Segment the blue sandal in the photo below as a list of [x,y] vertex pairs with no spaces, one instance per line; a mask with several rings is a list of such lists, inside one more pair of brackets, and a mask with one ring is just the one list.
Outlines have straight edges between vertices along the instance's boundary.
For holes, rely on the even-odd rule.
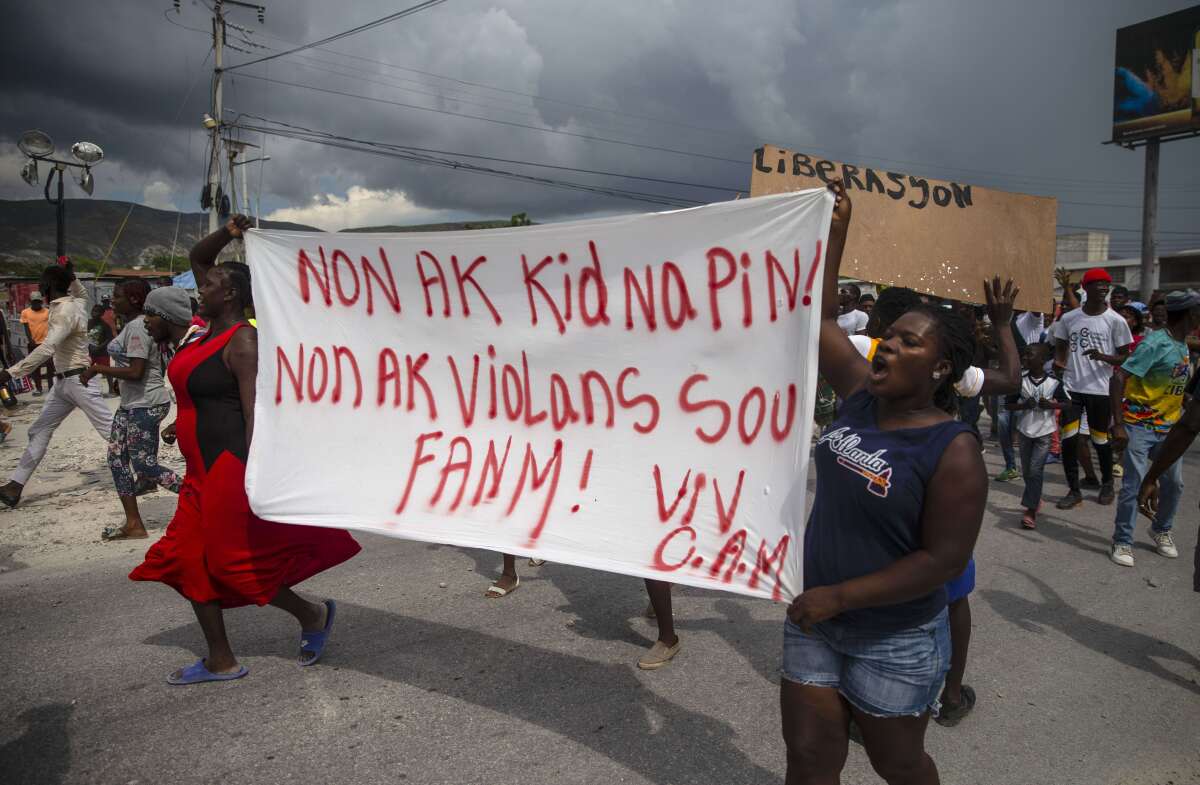
[[167,677],[168,684],[175,686],[180,686],[217,681],[226,681],[238,679],[248,674],[248,669],[244,666],[239,666],[238,670],[231,673],[213,673],[207,669],[204,659],[200,659],[193,664],[182,669],[178,677],[172,674]]
[[334,622],[336,613],[336,603],[330,598],[324,602],[327,608],[327,619],[323,630],[319,632],[306,632],[302,630],[298,661],[301,666],[310,666],[314,664],[321,658]]

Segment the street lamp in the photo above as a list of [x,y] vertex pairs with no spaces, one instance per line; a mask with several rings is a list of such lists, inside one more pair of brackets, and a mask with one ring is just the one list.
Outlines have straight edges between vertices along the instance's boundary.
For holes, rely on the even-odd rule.
[[[94,143],[85,141],[75,143],[71,148],[71,154],[75,161],[71,161],[53,158],[55,148],[52,139],[45,133],[39,130],[30,130],[21,135],[17,146],[28,159],[21,168],[22,179],[31,187],[38,183],[38,162],[42,161],[52,165],[44,187],[44,195],[47,201],[56,206],[57,238],[57,255],[60,263],[65,262],[65,208],[63,175],[67,168],[79,169],[79,185],[90,197],[94,189],[94,180],[90,169],[104,158],[102,149]],[[56,172],[58,177],[56,198],[51,198],[50,191]]]

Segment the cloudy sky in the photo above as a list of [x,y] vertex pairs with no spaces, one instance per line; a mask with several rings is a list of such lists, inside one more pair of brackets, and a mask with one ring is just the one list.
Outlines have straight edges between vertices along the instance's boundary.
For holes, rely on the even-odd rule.
[[[1187,7],[1195,0],[935,1],[635,0],[589,3],[560,0],[450,0],[430,9],[329,45],[226,73],[226,118],[262,127],[264,118],[338,136],[437,151],[438,158],[669,201],[720,201],[748,187],[752,149],[764,142],[915,174],[1059,197],[1061,233],[1080,226],[1114,230],[1114,252],[1134,255],[1140,217],[1143,154],[1110,145],[1115,28]],[[197,210],[207,141],[199,121],[209,105],[211,0],[184,0],[177,15],[169,0],[11,3],[0,37],[0,199],[33,198],[20,178],[15,138],[26,128],[42,128],[62,144],[86,138],[103,145],[108,157],[96,171],[96,197],[127,199],[166,209]],[[539,221],[658,208],[654,204],[607,194],[536,184],[240,130],[242,140],[265,146],[270,163],[246,168],[251,194],[260,195],[264,214],[327,228],[527,214]],[[265,24],[248,10],[229,8],[229,39],[228,63],[240,63],[366,23],[416,2],[267,0]],[[1162,146],[1160,244],[1165,249],[1200,244],[1200,138]],[[575,169],[655,179],[627,179]],[[489,162],[469,155],[527,163]]]

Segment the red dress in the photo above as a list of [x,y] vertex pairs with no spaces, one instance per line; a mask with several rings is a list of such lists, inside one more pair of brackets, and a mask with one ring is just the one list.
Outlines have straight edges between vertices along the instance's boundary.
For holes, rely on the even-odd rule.
[[219,335],[211,335],[183,347],[168,364],[168,375],[177,396],[177,439],[187,465],[176,512],[162,537],[148,549],[144,562],[129,574],[132,580],[164,582],[195,603],[217,602],[224,608],[267,604],[282,587],[292,586],[355,555],[361,548],[345,530],[282,524],[261,520],[250,510],[244,483],[247,448],[241,402],[235,377],[222,360],[222,351],[237,330],[250,326],[241,322]]

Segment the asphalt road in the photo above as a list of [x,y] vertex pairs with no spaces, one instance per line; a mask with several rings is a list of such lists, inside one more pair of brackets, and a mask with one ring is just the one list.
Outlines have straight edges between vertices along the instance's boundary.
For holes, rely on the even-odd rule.
[[[273,609],[240,609],[226,615],[231,636],[250,676],[237,682],[174,689],[163,682],[168,672],[201,656],[203,643],[186,604],[168,588],[126,580],[145,546],[59,539],[61,531],[93,530],[112,516],[112,500],[100,493],[98,502],[56,505],[47,513],[0,512],[0,784],[149,783],[650,783],[779,784],[784,764],[777,702],[783,606],[703,590],[677,589],[676,614],[683,652],[660,672],[640,672],[633,663],[654,637],[640,580],[559,565],[524,567],[521,589],[501,601],[481,596],[500,565],[495,554],[365,536],[363,554],[299,587],[308,595],[339,600],[339,621],[323,664],[304,670],[295,664],[297,633],[290,618]],[[1200,781],[1200,595],[1191,592],[1191,550],[1196,541],[1200,456],[1191,455],[1184,475],[1190,483],[1177,527],[1183,558],[1168,561],[1154,554],[1140,528],[1135,569],[1118,568],[1105,559],[1113,511],[1090,503],[1068,514],[1044,513],[1037,533],[1018,527],[1020,484],[992,485],[980,546],[973,645],[967,680],[981,697],[977,711],[955,730],[930,726],[929,745],[946,783],[1090,785],[1181,785]],[[879,783],[860,748],[852,746],[844,783]],[[153,529],[162,530],[171,511],[167,497],[147,505]],[[1049,467],[1048,498],[1063,492],[1060,467]],[[994,472],[999,452],[992,443],[986,456]],[[31,538],[43,547],[24,560]]]

